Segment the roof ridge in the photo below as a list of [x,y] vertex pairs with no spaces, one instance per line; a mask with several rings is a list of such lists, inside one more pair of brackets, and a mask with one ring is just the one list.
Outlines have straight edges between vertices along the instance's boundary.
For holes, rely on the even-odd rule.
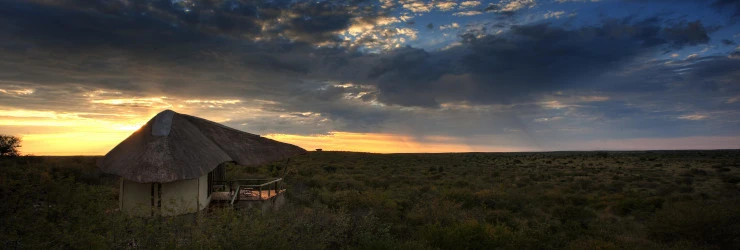
[[170,134],[172,123],[172,117],[177,113],[171,110],[167,109],[159,113],[154,117],[152,126],[151,131],[152,136],[167,136]]

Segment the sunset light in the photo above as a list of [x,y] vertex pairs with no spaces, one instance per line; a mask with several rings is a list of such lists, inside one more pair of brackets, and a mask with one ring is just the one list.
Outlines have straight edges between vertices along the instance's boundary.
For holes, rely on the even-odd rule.
[[103,155],[158,113],[166,109],[211,120],[232,128],[313,149],[386,153],[425,152],[692,149],[740,148],[740,89],[737,84],[740,73],[740,28],[734,3],[691,1],[672,4],[656,1],[497,0],[493,1],[365,1],[351,4],[340,1],[165,1],[158,5],[116,0],[79,3],[75,1],[11,1],[0,5],[10,15],[0,14],[0,32],[0,134],[23,137],[22,153],[38,155]]

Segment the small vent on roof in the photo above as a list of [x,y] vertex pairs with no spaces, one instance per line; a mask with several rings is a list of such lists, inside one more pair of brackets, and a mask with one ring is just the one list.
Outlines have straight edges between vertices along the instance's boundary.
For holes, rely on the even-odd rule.
[[175,113],[175,112],[170,110],[166,110],[161,112],[155,116],[154,121],[151,132],[153,136],[168,136],[170,132],[172,123],[172,119]]

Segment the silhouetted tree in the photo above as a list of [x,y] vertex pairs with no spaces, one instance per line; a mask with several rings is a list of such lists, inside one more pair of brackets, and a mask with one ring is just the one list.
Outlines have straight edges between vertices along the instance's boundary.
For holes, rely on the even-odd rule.
[[22,147],[21,146],[20,144],[21,140],[19,137],[8,135],[0,135],[0,156],[18,156],[19,154],[18,148]]

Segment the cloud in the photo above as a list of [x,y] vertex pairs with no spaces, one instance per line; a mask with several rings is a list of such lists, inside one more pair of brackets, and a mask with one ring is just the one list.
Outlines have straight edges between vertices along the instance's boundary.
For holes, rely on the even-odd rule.
[[[572,31],[546,24],[512,26],[508,31],[495,35],[462,33],[463,45],[440,52],[431,53],[416,49],[405,49],[384,56],[383,67],[376,67],[371,78],[377,80],[379,88],[379,98],[383,103],[406,105],[435,106],[444,101],[468,101],[479,104],[500,103],[530,99],[533,92],[552,91],[565,86],[576,79],[586,79],[597,76],[667,44],[675,46],[686,46],[702,42],[675,35],[678,30],[699,31],[694,28],[666,30],[653,18],[626,23],[622,20],[606,20],[599,26],[586,26]],[[443,77],[453,78],[465,76],[465,84],[454,89],[449,89],[453,81],[447,82]],[[699,27],[700,23],[672,27]]]
[[31,88],[24,88],[17,86],[11,85],[4,88],[0,88],[0,94],[4,94],[5,96],[14,97],[20,97],[33,94],[35,90]]
[[[70,59],[71,72],[81,73],[95,68],[96,73],[86,77],[85,82],[94,81],[92,86],[139,91],[151,91],[155,94],[167,91],[189,91],[200,89],[195,80],[178,76],[177,72],[205,72],[198,81],[222,82],[226,87],[220,90],[208,89],[203,93],[222,95],[233,93],[245,94],[243,87],[254,91],[246,96],[258,96],[273,90],[239,82],[268,80],[275,74],[296,78],[349,80],[378,86],[378,92],[373,94],[379,102],[390,105],[435,107],[447,101],[469,101],[475,104],[502,103],[533,98],[528,93],[553,90],[572,80],[568,76],[590,77],[576,72],[591,72],[595,75],[661,44],[672,42],[677,46],[701,43],[701,23],[697,22],[673,26],[670,30],[662,29],[656,21],[646,20],[626,24],[622,21],[607,21],[600,26],[586,27],[575,30],[568,30],[547,24],[519,25],[498,35],[482,33],[474,36],[462,32],[462,45],[438,52],[428,52],[422,49],[402,48],[401,44],[418,38],[418,31],[411,28],[389,26],[401,20],[380,14],[355,16],[328,10],[335,7],[327,4],[317,6],[291,5],[301,9],[302,17],[287,18],[282,34],[299,40],[293,42],[281,40],[264,40],[248,42],[218,38],[204,31],[176,28],[168,24],[154,27],[167,33],[179,32],[188,39],[179,42],[163,39],[177,45],[161,44],[163,50],[147,53],[129,47],[127,37],[121,41],[111,38],[113,51],[101,52],[86,50],[88,54],[109,53],[99,59]],[[332,35],[341,31],[352,38],[341,42],[351,49],[361,48],[396,50],[379,55],[348,54],[343,48],[317,49],[311,46],[313,42],[330,39],[322,35],[317,37],[313,33]],[[260,10],[261,17],[270,20],[282,19],[294,11],[278,9],[279,6],[263,6],[274,11]],[[534,1],[513,1],[505,3],[514,10],[532,5]],[[82,79],[50,76],[59,82],[74,82]],[[15,36],[26,41],[44,40],[27,34]],[[459,89],[452,88],[452,82],[458,78],[467,82]],[[67,10],[74,18],[89,15],[73,9]],[[123,56],[132,52],[154,58],[133,58]],[[157,35],[140,39],[163,41]],[[185,88],[170,89],[172,83],[178,83]],[[299,87],[282,84],[290,92]],[[179,64],[164,63],[176,59]],[[455,28],[453,24],[439,29]],[[530,49],[540,51],[534,55]]]
[[[430,100],[431,96],[423,97],[423,91],[425,91],[425,85],[441,76],[444,65],[437,64],[442,62],[434,62],[429,60],[430,54],[424,50],[407,47],[395,50],[383,56],[379,62],[372,67],[368,77],[376,82],[381,92],[379,96],[379,101],[391,104],[398,104],[406,106],[412,106],[421,105],[425,106],[438,104],[434,100]],[[404,82],[399,85],[400,81]]]
[[[701,134],[705,122],[711,122],[717,135],[736,133],[739,102],[740,89],[734,84],[740,75],[736,52],[721,56],[678,57],[692,52],[676,52],[670,64],[652,57],[656,54],[709,43],[709,30],[701,21],[669,23],[659,18],[605,19],[597,24],[575,27],[549,23],[517,23],[497,19],[468,24],[455,22],[438,26],[450,37],[451,46],[439,50],[408,46],[410,40],[424,41],[426,33],[404,23],[414,18],[404,5],[359,6],[327,1],[314,5],[293,1],[252,2],[240,0],[234,8],[228,5],[189,7],[167,1],[155,2],[141,11],[112,4],[121,1],[101,1],[84,5],[84,1],[46,1],[32,2],[0,3],[0,73],[0,111],[20,109],[39,115],[52,109],[58,114],[78,114],[72,124],[85,123],[84,119],[117,120],[107,116],[117,113],[145,121],[155,112],[166,107],[216,120],[246,131],[263,134],[328,135],[335,131],[405,134],[420,142],[436,134],[468,139],[460,144],[482,145],[493,140],[529,148],[568,138],[633,138],[646,135]],[[505,1],[494,10],[524,11],[537,3],[533,1]],[[708,116],[701,122],[678,118],[698,114]],[[435,6],[415,5],[419,14]],[[465,1],[451,12],[467,11]],[[29,120],[14,119],[15,124],[31,124]],[[407,12],[406,16],[390,16],[393,11]],[[47,116],[23,119],[54,119]]]
[[728,58],[733,59],[740,59],[740,51],[733,51],[735,52],[731,52],[728,56]]
[[492,12],[502,14],[508,16],[512,16],[520,10],[525,9],[532,8],[536,6],[536,0],[505,0],[498,3],[491,3],[482,11],[487,12]]
[[735,18],[740,17],[740,3],[736,0],[716,0],[711,3],[711,6],[719,11],[729,11],[731,12],[733,17]]
[[439,28],[440,30],[453,29],[459,28],[461,26],[458,23],[454,22],[453,23],[446,25],[440,25]]
[[551,11],[546,12],[548,13],[543,14],[543,18],[548,19],[550,18],[554,18],[559,19],[561,16],[565,14],[565,12],[563,11],[557,11],[555,12]]
[[556,2],[560,3],[573,2],[599,2],[602,0],[556,0]]
[[344,33],[345,40],[341,45],[355,49],[384,50],[392,49],[399,46],[407,41],[411,41],[417,38],[418,31],[412,28],[392,26],[406,18],[386,17],[372,17],[368,18],[357,18],[349,28]]
[[460,3],[460,8],[469,8],[478,6],[482,3],[479,1],[464,1]]
[[681,23],[671,27],[664,28],[664,33],[667,39],[671,40],[676,46],[690,45],[705,44],[709,41],[709,37],[706,30],[700,21],[697,21],[685,23]]
[[50,1],[4,2],[1,7],[9,14],[2,17],[3,21],[21,24],[13,35],[21,37],[35,37],[39,42],[46,38],[62,44],[56,46],[81,47],[108,45],[117,47],[138,48],[136,41],[145,40],[162,47],[172,44],[181,44],[188,41],[197,42],[212,35],[224,35],[237,38],[263,41],[286,39],[318,44],[338,41],[338,34],[347,29],[358,16],[369,18],[373,17],[382,18],[383,9],[362,3],[349,5],[349,1],[324,1],[317,3],[297,1],[250,2],[224,1],[158,1],[154,2],[104,1],[71,1]]
[[690,115],[682,115],[678,117],[678,119],[689,120],[690,120],[694,121],[707,119],[708,117],[707,115],[699,114],[692,114]]
[[415,13],[430,12],[433,8],[432,4],[428,4],[418,0],[413,0],[407,2],[402,5],[403,7],[404,8],[410,11]]
[[434,6],[441,11],[449,11],[455,9],[455,8],[457,5],[457,3],[456,2],[448,1],[441,1],[439,2],[434,2]]
[[503,12],[513,12],[526,8],[531,8],[535,6],[537,1],[533,0],[509,0],[508,2],[504,3],[503,1],[499,4],[500,8],[498,11]]
[[457,12],[452,15],[456,16],[473,16],[482,14],[482,12],[480,11],[460,11],[462,12]]
[[534,119],[534,122],[542,123],[547,122],[557,121],[563,119],[563,117],[555,116],[557,117],[546,117]]

